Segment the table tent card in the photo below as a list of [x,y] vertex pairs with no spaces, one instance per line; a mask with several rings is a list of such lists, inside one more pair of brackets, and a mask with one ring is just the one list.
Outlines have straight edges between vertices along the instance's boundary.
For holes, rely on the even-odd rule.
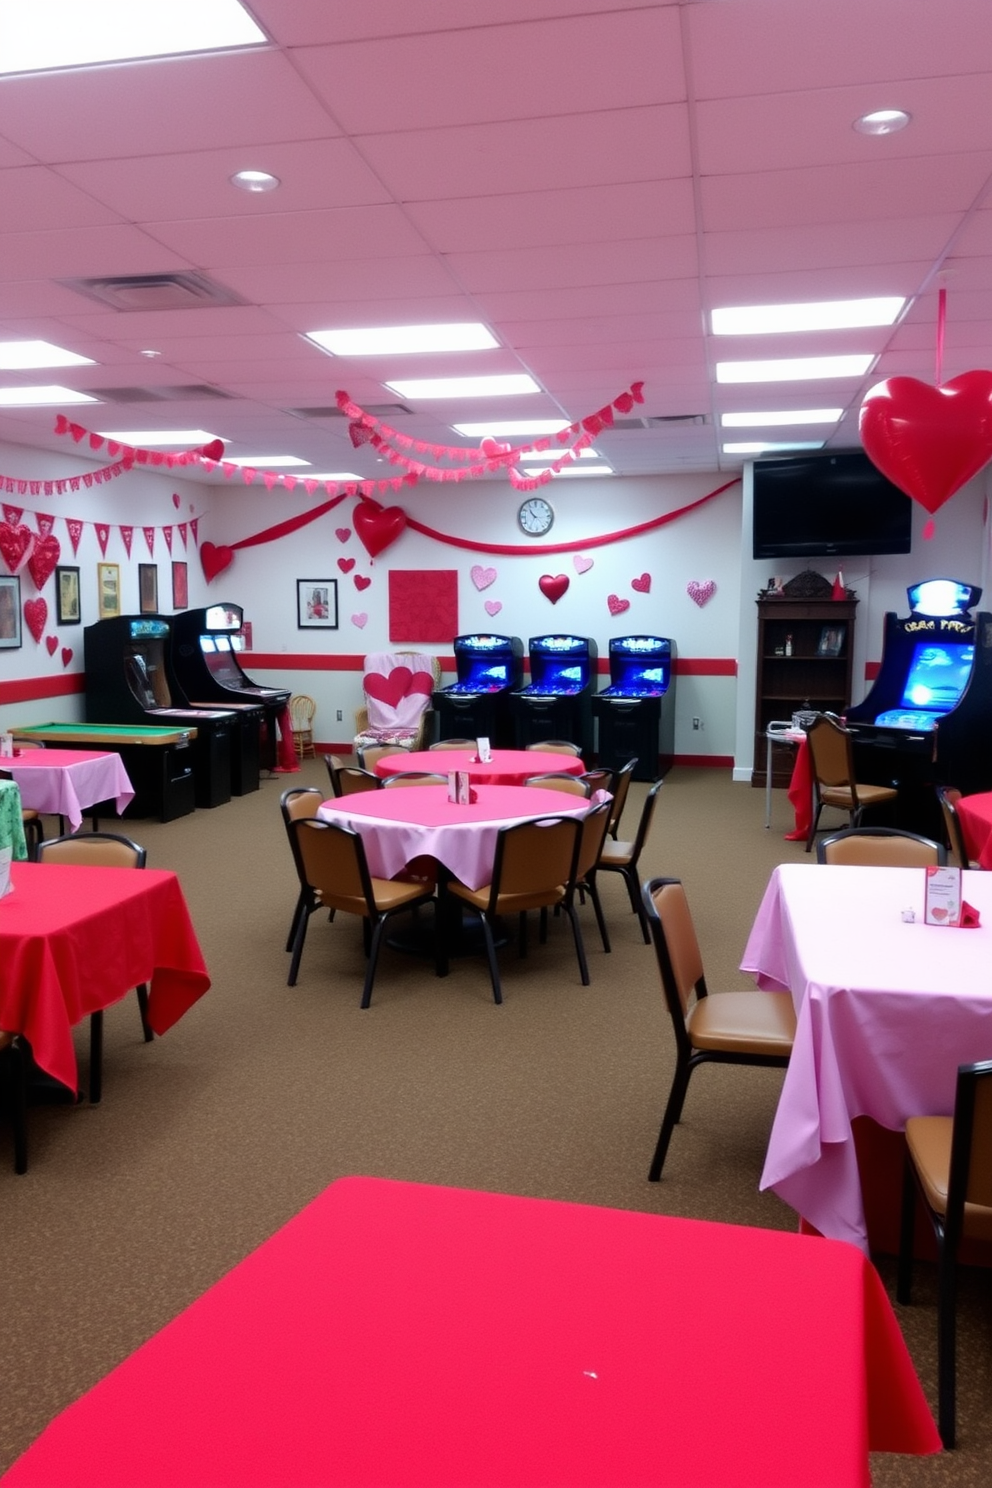
[[10,873],[13,849],[8,847],[0,850],[0,900],[13,891]]

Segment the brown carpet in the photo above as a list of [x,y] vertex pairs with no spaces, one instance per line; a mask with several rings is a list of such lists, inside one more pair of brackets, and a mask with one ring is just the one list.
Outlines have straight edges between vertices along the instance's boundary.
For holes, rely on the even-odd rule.
[[[213,980],[212,991],[165,1037],[145,1046],[133,996],[107,1013],[103,1104],[30,1111],[30,1172],[14,1177],[8,1131],[0,1132],[0,1227],[4,1281],[0,1467],[7,1465],[53,1417],[341,1174],[365,1173],[792,1230],[796,1215],[756,1187],[781,1080],[777,1071],[709,1067],[696,1073],[660,1186],[645,1181],[673,1064],[652,950],[644,946],[618,875],[600,876],[614,953],[604,955],[589,906],[583,911],[592,985],[581,987],[567,924],[553,922],[549,942],[520,961],[511,947],[501,953],[505,1003],[494,1006],[484,959],[457,960],[444,981],[414,958],[385,949],[369,1011],[359,1011],[363,956],[358,921],[312,918],[297,988],[287,989],[285,941],[297,887],[277,802],[288,783],[327,784],[323,763],[309,761],[300,776],[269,779],[258,793],[173,823],[133,821],[124,828],[149,849],[149,863],[180,874]],[[772,832],[763,829],[764,796],[717,771],[679,769],[664,785],[641,875],[674,874],[685,880],[713,988],[748,986],[736,966],[769,873],[776,862],[805,860],[802,848],[781,839],[788,822],[783,793],[777,791]],[[936,1459],[873,1457],[874,1481],[885,1488],[987,1484],[992,1478],[992,1317],[987,1273],[967,1273],[961,1290],[959,1449]],[[935,1400],[934,1272],[920,1266],[914,1307],[896,1310],[930,1399]],[[624,826],[631,832],[647,788],[633,786]],[[892,1295],[892,1262],[880,1257],[879,1268]],[[86,1035],[80,1028],[76,1044],[85,1069]]]

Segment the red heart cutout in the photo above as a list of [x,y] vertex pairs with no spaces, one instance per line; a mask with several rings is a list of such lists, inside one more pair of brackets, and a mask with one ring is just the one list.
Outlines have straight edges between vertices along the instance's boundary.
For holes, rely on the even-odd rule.
[[3,522],[0,526],[0,551],[11,573],[16,574],[30,556],[35,540],[35,535],[26,525]]
[[36,642],[40,642],[45,629],[48,612],[47,603],[42,597],[25,601],[23,608],[25,621],[30,632]]
[[341,543],[345,543],[350,539],[351,531],[349,528],[337,528],[335,531],[336,536]]
[[948,917],[948,910],[944,907],[936,906],[931,909],[931,917],[935,920],[940,921]]
[[353,558],[339,558],[336,563],[342,573],[349,573],[354,566],[356,560]]
[[37,589],[41,590],[54,571],[61,553],[60,543],[52,534],[36,537],[34,547],[28,560],[28,568]]
[[354,583],[357,590],[362,591],[370,586],[372,581],[371,578],[361,575],[356,575],[354,579]]
[[623,613],[630,608],[630,601],[624,598],[620,598],[615,594],[610,594],[607,601],[609,610],[611,615],[616,616]]
[[903,491],[932,514],[992,458],[992,371],[978,370],[967,372],[938,388],[906,376],[890,378],[871,389],[863,401],[860,416],[860,431],[864,449],[875,466]]
[[225,452],[225,446],[223,441],[218,438],[206,444],[202,449],[202,453],[206,458],[216,462],[220,462]]
[[58,638],[54,635],[48,635],[45,642],[49,656],[53,656],[58,645]]
[[544,575],[539,579],[539,587],[542,593],[554,604],[565,594],[569,587],[570,582],[568,577],[562,573],[556,576]]
[[67,667],[73,659],[73,650],[68,647],[63,647],[61,653],[62,666]]
[[640,578],[636,578],[631,581],[631,586],[634,591],[641,593],[646,593],[650,592],[651,584],[651,576],[647,573],[643,573]]
[[228,546],[217,546],[210,542],[203,542],[200,547],[200,561],[206,579],[208,583],[232,564],[234,556],[234,550]]
[[407,521],[405,512],[399,507],[382,508],[378,503],[366,500],[357,505],[354,514],[354,522],[356,533],[370,555],[375,557],[393,543],[402,533]]
[[181,503],[181,496],[177,493],[173,493],[172,500],[174,507],[178,509]]

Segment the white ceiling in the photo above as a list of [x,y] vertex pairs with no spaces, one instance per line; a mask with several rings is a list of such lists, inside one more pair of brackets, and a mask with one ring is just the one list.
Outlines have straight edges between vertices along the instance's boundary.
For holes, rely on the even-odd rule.
[[[992,364],[992,9],[988,0],[686,0],[647,4],[612,0],[369,0],[249,0],[272,45],[258,50],[0,79],[0,339],[43,338],[95,359],[97,366],[0,375],[0,386],[51,381],[79,389],[170,390],[169,400],[114,400],[65,411],[91,429],[203,428],[226,439],[230,456],[296,453],[320,470],[381,474],[372,449],[352,450],[344,419],[298,412],[331,409],[339,387],[364,407],[396,404],[385,378],[529,371],[543,389],[536,397],[416,404],[385,419],[415,438],[455,445],[451,422],[494,416],[581,418],[643,379],[645,416],[674,422],[616,430],[596,442],[620,474],[739,469],[741,459],[721,455],[720,412],[843,405],[833,446],[857,444],[857,412],[867,387],[896,373],[934,380],[938,287],[948,290],[943,377]],[[712,307],[867,295],[914,297],[897,328],[714,339],[707,323]],[[331,359],[300,337],[306,329],[482,319],[501,343],[497,350],[440,356]],[[189,272],[204,274],[243,303],[170,311],[111,311],[60,282],[84,277]],[[715,384],[716,360],[847,352],[878,354],[866,379],[737,388]],[[0,412],[0,439],[63,452],[51,408]],[[855,133],[853,119],[879,107],[908,110],[911,126],[881,139]],[[251,197],[228,183],[241,168],[265,169],[281,179],[279,191]],[[788,437],[822,438],[822,429],[797,427]],[[764,430],[723,437],[786,437]]]

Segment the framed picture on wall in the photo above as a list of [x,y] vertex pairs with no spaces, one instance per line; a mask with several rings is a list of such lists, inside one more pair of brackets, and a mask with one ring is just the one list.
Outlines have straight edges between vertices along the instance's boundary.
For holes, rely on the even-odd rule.
[[120,572],[118,564],[101,562],[97,564],[98,572],[98,603],[100,619],[116,617],[120,614]]
[[0,579],[0,649],[14,649],[22,646],[20,588],[20,579],[13,575],[2,575]]
[[57,566],[56,571],[56,595],[57,625],[81,624],[80,593],[80,568],[72,566]]
[[186,561],[172,561],[172,603],[174,609],[184,609],[188,607],[188,567]]
[[315,628],[338,629],[338,614],[337,581],[332,579],[297,580],[298,628],[305,629]]
[[158,568],[156,564],[138,564],[139,584],[139,612],[144,615],[158,613]]

